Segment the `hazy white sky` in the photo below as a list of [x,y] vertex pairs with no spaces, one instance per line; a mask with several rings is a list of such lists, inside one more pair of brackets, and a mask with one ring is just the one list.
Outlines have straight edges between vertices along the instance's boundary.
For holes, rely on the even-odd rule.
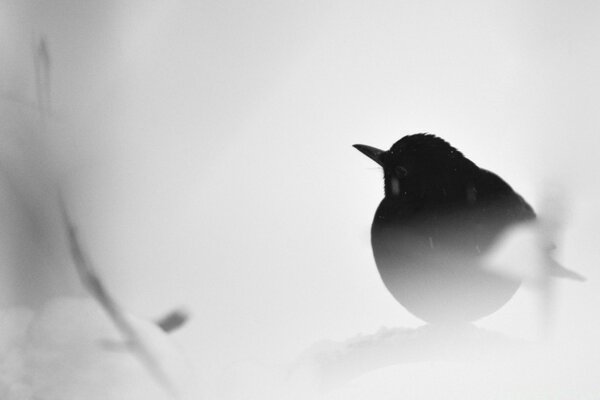
[[[383,192],[381,173],[350,145],[360,143],[386,148],[406,133],[429,132],[444,137],[475,162],[500,174],[535,205],[551,186],[562,184],[568,190],[569,220],[562,242],[561,261],[590,278],[586,285],[563,284],[560,319],[581,327],[599,303],[596,264],[599,254],[595,242],[598,213],[597,165],[600,92],[599,6],[595,1],[333,1],[169,1],[85,2],[70,0],[46,2],[4,0],[0,6],[2,89],[33,102],[30,57],[31,37],[46,35],[52,58],[52,94],[59,127],[76,143],[69,148],[82,177],[89,179],[71,196],[87,245],[112,290],[135,312],[151,316],[182,303],[193,312],[193,322],[175,337],[207,380],[236,360],[272,361],[290,359],[318,339],[342,339],[383,326],[420,325],[385,290],[378,277],[369,245],[369,223]],[[480,325],[519,335],[531,328],[532,309],[526,292]],[[592,322],[590,330],[600,331],[600,324]]]

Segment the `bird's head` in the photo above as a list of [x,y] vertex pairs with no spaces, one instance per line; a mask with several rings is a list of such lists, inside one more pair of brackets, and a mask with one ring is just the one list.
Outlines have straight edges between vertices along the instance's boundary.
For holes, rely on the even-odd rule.
[[384,168],[385,196],[410,200],[437,200],[446,198],[450,200],[455,196],[463,196],[465,186],[478,168],[445,140],[433,135],[420,133],[406,136],[397,141],[389,150],[385,151],[370,146],[358,144],[353,146]]

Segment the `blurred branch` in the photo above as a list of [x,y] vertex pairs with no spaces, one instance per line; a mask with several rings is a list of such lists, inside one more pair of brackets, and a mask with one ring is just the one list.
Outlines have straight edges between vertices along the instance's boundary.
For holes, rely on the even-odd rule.
[[105,288],[92,265],[81,246],[76,229],[69,217],[62,197],[59,193],[59,205],[61,210],[63,222],[65,227],[72,257],[83,284],[104,309],[112,320],[123,336],[125,341],[134,353],[158,383],[174,398],[178,397],[174,386],[151,351],[143,342],[136,330],[129,322],[116,301],[110,295]]

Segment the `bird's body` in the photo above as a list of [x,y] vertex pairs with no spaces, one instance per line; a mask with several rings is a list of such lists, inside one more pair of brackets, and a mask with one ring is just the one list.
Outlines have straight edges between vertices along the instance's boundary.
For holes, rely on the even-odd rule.
[[386,152],[362,145],[354,146],[383,166],[385,181],[385,195],[376,212],[371,231],[371,240],[376,264],[384,284],[391,293],[408,311],[427,322],[446,323],[473,321],[496,311],[511,298],[520,285],[520,281],[500,276],[482,268],[482,256],[505,228],[516,223],[534,219],[535,212],[507,183],[493,173],[479,168],[441,138],[432,135],[418,134],[403,137]]

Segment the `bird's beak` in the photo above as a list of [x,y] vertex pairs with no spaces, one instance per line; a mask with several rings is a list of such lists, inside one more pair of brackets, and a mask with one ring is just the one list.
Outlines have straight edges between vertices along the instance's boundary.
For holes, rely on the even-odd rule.
[[356,144],[352,146],[370,158],[381,166],[383,166],[382,155],[385,151],[366,145],[358,144]]

